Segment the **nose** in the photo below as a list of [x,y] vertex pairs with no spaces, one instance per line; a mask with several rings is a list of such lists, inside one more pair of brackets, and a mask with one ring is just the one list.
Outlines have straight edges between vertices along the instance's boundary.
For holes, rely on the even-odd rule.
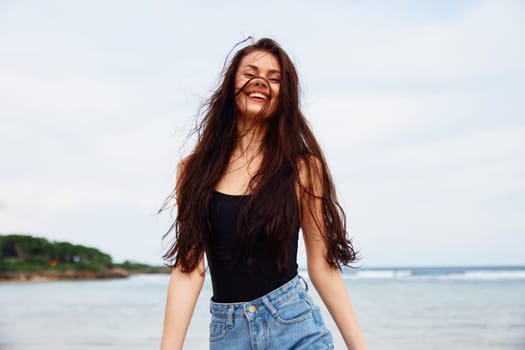
[[254,82],[253,84],[258,87],[262,87],[267,88],[269,85],[266,80],[262,77],[259,76],[259,77],[254,78]]

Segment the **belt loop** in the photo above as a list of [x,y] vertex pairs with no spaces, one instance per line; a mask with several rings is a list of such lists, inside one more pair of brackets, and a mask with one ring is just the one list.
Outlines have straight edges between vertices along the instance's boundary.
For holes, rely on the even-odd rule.
[[273,304],[266,295],[262,299],[262,301],[263,303],[270,312],[270,314],[274,316],[276,315],[278,311],[276,307],[275,308]]
[[298,275],[299,278],[303,283],[306,291],[308,291],[308,284],[306,280],[299,274]]
[[233,328],[233,320],[234,306],[232,305],[230,305],[228,309],[227,318],[227,325],[229,328]]

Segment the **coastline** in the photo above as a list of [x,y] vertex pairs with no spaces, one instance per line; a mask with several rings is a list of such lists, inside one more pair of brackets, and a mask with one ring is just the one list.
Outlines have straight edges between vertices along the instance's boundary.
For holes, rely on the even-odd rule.
[[133,275],[142,274],[169,274],[170,270],[162,268],[154,268],[138,270],[129,270],[119,267],[115,267],[101,271],[77,270],[70,270],[62,272],[53,270],[22,272],[0,272],[0,284],[26,282],[39,282],[83,280],[112,279],[126,279]]
[[83,280],[128,278],[131,274],[146,273],[166,273],[170,270],[164,266],[153,266],[138,262],[127,260],[121,263],[114,263],[112,257],[96,248],[66,242],[50,241],[46,238],[23,234],[12,234],[4,235],[0,234],[0,283],[21,282],[41,282],[67,280]]
[[98,271],[80,270],[78,271],[70,270],[62,272],[50,270],[35,272],[0,272],[0,283],[25,282],[42,282],[66,280],[81,280],[104,279],[127,278],[132,274],[128,271],[119,267]]

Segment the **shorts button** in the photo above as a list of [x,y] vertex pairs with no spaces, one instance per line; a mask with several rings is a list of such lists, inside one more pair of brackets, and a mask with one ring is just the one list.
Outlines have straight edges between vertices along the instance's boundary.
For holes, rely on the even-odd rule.
[[249,311],[253,313],[255,312],[257,308],[253,305],[250,305],[248,308]]

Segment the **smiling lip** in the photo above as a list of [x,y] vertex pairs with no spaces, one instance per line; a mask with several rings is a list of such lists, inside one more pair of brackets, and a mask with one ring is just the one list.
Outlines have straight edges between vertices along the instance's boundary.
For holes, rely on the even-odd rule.
[[247,94],[247,95],[250,99],[255,101],[258,102],[266,102],[269,98],[267,94],[263,92],[257,91],[253,91]]

